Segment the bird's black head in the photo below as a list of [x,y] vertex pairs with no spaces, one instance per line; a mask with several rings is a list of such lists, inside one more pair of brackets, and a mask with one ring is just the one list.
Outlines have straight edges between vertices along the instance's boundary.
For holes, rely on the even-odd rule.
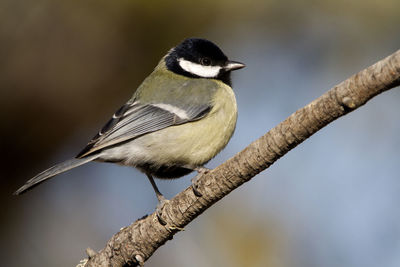
[[198,78],[208,78],[220,80],[229,85],[231,85],[230,72],[237,69],[243,68],[245,65],[239,62],[229,61],[227,57],[218,46],[208,40],[197,38],[188,38],[170,51],[165,59],[165,61],[167,68],[175,73],[189,77]]

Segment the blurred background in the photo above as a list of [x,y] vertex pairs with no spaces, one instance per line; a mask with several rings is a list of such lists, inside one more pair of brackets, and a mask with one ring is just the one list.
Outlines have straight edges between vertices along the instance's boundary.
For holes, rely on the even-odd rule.
[[[248,67],[233,74],[233,82],[238,102],[239,116],[236,132],[226,149],[206,166],[212,168],[225,161],[291,114],[346,78],[400,48],[400,2],[396,0],[276,1],[164,1],[97,1],[1,0],[0,5],[0,36],[1,198],[0,252],[3,266],[74,266],[85,257],[86,246],[99,251],[116,231],[146,214],[153,212],[157,203],[150,184],[143,174],[131,168],[99,163],[91,163],[64,174],[19,197],[11,196],[13,192],[27,180],[46,168],[76,155],[120,105],[125,103],[166,52],[186,37],[202,37],[215,41],[231,59],[245,62]],[[400,155],[400,90],[394,89],[376,97],[363,107],[331,124],[292,151],[267,170],[226,197],[198,218],[153,255],[146,266],[270,266],[278,267],[346,266],[400,266]],[[161,191],[169,198],[190,185],[190,176],[175,181],[157,181]]]

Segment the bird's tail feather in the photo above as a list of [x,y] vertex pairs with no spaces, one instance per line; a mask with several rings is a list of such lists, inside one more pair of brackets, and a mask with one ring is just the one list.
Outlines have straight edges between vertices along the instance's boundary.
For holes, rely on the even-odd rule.
[[14,195],[18,195],[23,193],[35,186],[43,182],[48,179],[53,177],[59,174],[67,171],[73,168],[77,167],[95,159],[100,156],[97,153],[96,155],[92,155],[84,158],[79,159],[75,158],[65,161],[50,168],[40,173],[31,179],[27,181],[24,185],[15,192],[14,191]]

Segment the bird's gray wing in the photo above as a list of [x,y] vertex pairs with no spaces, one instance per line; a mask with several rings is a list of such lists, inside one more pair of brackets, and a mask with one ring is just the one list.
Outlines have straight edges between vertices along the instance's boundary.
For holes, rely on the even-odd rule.
[[171,104],[142,104],[138,102],[129,103],[129,102],[122,106],[104,126],[99,132],[77,156],[77,158],[81,158],[107,147],[136,138],[142,135],[159,130],[167,127],[197,120],[203,117],[211,110],[211,104],[195,105],[191,105],[186,107],[178,106]]

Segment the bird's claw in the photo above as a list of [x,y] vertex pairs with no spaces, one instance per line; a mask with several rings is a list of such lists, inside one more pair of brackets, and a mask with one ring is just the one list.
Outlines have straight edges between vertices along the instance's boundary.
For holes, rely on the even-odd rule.
[[202,193],[200,193],[198,189],[198,183],[197,185],[198,176],[200,175],[196,175],[192,180],[191,178],[192,185],[191,183],[192,190],[195,196],[200,197],[202,197]]
[[163,197],[160,197],[159,199],[159,203],[157,204],[156,211],[156,215],[158,220],[161,225],[165,226],[167,223],[162,217],[162,212],[165,205],[166,204],[170,201],[169,200]]
[[203,167],[198,167],[194,169],[199,173],[195,177],[191,179],[192,184],[191,185],[193,192],[197,197],[202,197],[202,193],[198,191],[198,181],[201,176],[209,172],[210,170],[210,169]]

